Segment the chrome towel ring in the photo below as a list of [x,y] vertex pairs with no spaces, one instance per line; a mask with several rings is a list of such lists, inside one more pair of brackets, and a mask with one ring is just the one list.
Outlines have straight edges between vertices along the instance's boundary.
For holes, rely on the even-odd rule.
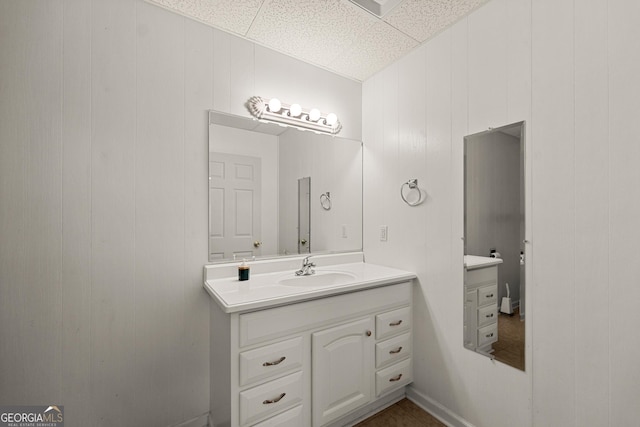
[[323,209],[326,210],[331,210],[332,205],[331,203],[330,192],[327,192],[320,195],[320,203]]
[[[419,188],[417,179],[411,179],[401,185],[400,192],[401,197],[404,202],[410,206],[416,206],[420,204],[424,201],[423,195],[423,191]],[[405,186],[407,186],[409,190],[407,193],[413,190],[417,190],[419,195],[417,200],[413,201],[408,201],[405,195]]]

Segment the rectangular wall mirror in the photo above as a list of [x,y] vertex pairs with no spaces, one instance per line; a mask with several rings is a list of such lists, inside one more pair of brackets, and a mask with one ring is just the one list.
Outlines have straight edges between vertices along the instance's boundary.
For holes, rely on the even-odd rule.
[[217,262],[305,254],[362,251],[362,141],[314,133],[214,111],[209,112],[209,262]]
[[525,275],[526,261],[525,230],[525,165],[524,122],[520,122],[464,137],[464,339],[464,347],[521,370],[525,370]]

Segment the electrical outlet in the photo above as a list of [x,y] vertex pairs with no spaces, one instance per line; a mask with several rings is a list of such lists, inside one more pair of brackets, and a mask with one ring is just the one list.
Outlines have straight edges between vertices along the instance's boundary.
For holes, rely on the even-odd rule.
[[383,225],[381,226],[380,227],[380,241],[385,242],[388,240],[388,226],[384,225]]

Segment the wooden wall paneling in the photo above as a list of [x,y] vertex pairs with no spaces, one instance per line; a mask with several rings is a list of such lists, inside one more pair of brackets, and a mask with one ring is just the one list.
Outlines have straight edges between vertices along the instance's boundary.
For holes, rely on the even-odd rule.
[[609,219],[608,193],[609,187],[608,70],[607,59],[607,0],[576,2],[574,23],[575,71],[575,267],[574,275],[576,287],[574,296],[576,322],[575,326],[576,362],[575,371],[581,373],[575,377],[576,405],[576,425],[609,425],[609,346],[591,337],[607,337],[609,333],[609,284],[608,256],[610,252],[608,223]]
[[[601,345],[609,347],[609,425],[634,425],[640,417],[640,410],[634,397],[640,395],[640,370],[637,361],[640,356],[640,345],[633,339],[640,323],[640,312],[637,307],[640,296],[636,263],[627,255],[635,253],[640,237],[638,222],[640,215],[640,190],[638,186],[640,179],[640,146],[638,142],[637,119],[640,115],[640,85],[638,81],[640,70],[640,53],[637,48],[637,23],[640,16],[640,4],[634,1],[610,0],[608,4],[609,100],[609,235],[608,269],[609,293],[609,337],[608,341],[601,337]],[[592,207],[599,211],[598,204],[606,203],[605,196],[594,191],[592,195]],[[606,291],[601,284],[599,290]]]
[[[464,350],[462,341],[463,315],[463,265],[464,243],[462,239],[464,235],[464,198],[463,194],[464,158],[464,136],[468,135],[468,19],[464,18],[452,26],[451,31],[451,176],[451,255],[451,267],[448,279],[455,291],[452,295],[453,300],[461,304],[452,304],[455,312],[450,329],[454,335],[452,346]],[[471,393],[467,392],[465,385],[469,377],[465,370],[470,368],[468,363],[456,360],[460,365],[452,369],[451,381],[455,396],[449,408],[458,414],[464,414],[464,408],[470,408],[474,399]],[[463,352],[463,356],[471,356]]]
[[[214,58],[213,88],[214,96],[214,109],[223,112],[244,116],[250,116],[245,106],[246,101],[254,94],[255,83],[254,44],[249,41],[218,30],[214,30],[214,46],[213,50]],[[260,96],[270,97],[270,95],[262,94]]]
[[384,210],[385,216],[385,223],[388,227],[387,241],[385,246],[386,250],[401,254],[400,228],[406,226],[403,220],[404,216],[402,212],[406,206],[399,197],[399,184],[409,179],[404,172],[398,160],[398,106],[400,101],[397,96],[398,86],[398,63],[396,62],[382,71],[381,87],[383,103],[381,135],[382,135],[381,167],[385,172],[385,178],[380,182],[378,190],[380,195],[387,205]]
[[123,425],[130,422],[130,415],[135,412],[135,336],[135,215],[136,76],[136,4],[134,0],[115,2],[96,0],[92,3],[91,69],[92,155],[92,249],[91,258],[92,286],[91,401],[90,405],[94,421],[97,426]]
[[202,286],[202,266],[208,262],[208,111],[213,104],[213,29],[186,18],[185,23],[185,55],[184,163],[185,230],[184,251],[184,289],[185,319],[182,351],[183,393],[183,420],[194,414],[209,412],[209,395],[200,391],[209,389],[209,298]]
[[383,163],[380,154],[382,150],[382,118],[383,110],[380,106],[382,99],[381,83],[383,76],[378,73],[363,83],[362,107],[363,111],[363,199],[363,247],[366,248],[368,262],[382,262],[385,242],[381,242],[379,238],[379,227],[385,224],[386,218],[385,214],[386,206],[380,196],[380,189],[384,179],[382,172]]
[[533,3],[532,18],[532,115],[534,123],[531,138],[533,162],[532,205],[532,226],[534,235],[535,261],[533,268],[536,307],[535,315],[530,317],[533,323],[533,425],[572,425],[575,418],[575,298],[575,197],[574,94],[573,3],[540,0]]
[[[62,160],[61,152],[62,53],[62,8],[60,3],[4,2],[0,10],[1,65],[2,92],[0,104],[3,117],[0,133],[1,143],[0,226],[2,232],[0,286],[3,328],[0,337],[4,344],[0,364],[3,402],[19,404],[60,399],[61,367],[62,312],[63,308],[61,281],[62,269]],[[47,354],[48,364],[41,363],[42,354]]]
[[507,21],[507,0],[495,0],[485,4],[467,18],[469,35],[468,60],[469,67],[468,84],[469,131],[473,134],[487,129],[491,127],[497,127],[507,124],[507,84],[508,68],[506,52],[508,38],[506,33]]
[[[452,29],[447,29],[431,40],[426,49],[426,159],[423,188],[427,191],[428,197],[424,205],[426,210],[424,239],[426,243],[422,256],[423,267],[421,271],[423,279],[421,285],[430,319],[435,325],[454,324],[459,325],[462,333],[462,317],[455,314],[457,310],[445,309],[444,301],[463,301],[455,299],[458,294],[455,284],[450,283],[452,263],[451,256],[451,245],[452,183],[451,179],[452,149],[452,122],[451,118],[452,100]],[[436,327],[430,331],[432,341],[440,343],[427,349],[432,365],[429,371],[430,391],[436,399],[448,407],[454,406],[452,390],[449,384],[449,361],[442,358],[442,353],[454,339],[456,346],[462,347],[462,342],[449,335],[453,329]]]
[[91,407],[87,404],[91,389],[91,302],[92,294],[91,261],[92,253],[91,208],[92,147],[91,122],[91,3],[83,0],[64,0],[63,5],[63,53],[62,154],[62,201],[63,205],[62,230],[62,297],[63,301],[62,356],[62,396],[59,402],[65,405],[65,421],[72,425],[90,425],[93,419]]
[[175,411],[174,403],[181,400],[182,366],[180,358],[182,354],[185,310],[184,301],[184,242],[185,220],[184,185],[184,85],[185,79],[184,64],[184,18],[147,3],[141,2],[137,4],[137,35],[136,39],[137,91],[135,162],[135,365],[135,402],[137,409],[134,424],[172,425],[181,421],[182,411]]
[[524,120],[530,121],[531,117],[531,6],[532,0],[508,0],[506,4],[506,16],[504,24],[505,30],[505,48],[506,58],[505,62],[507,69],[506,77],[507,113],[506,123],[512,123]]
[[[400,185],[415,177],[426,198],[430,183],[426,179],[428,172],[426,166],[427,145],[426,124],[427,115],[426,68],[426,48],[418,48],[398,61],[397,87],[398,153],[398,165],[399,173],[398,180],[393,183],[399,192]],[[406,255],[401,262],[404,268],[410,268],[423,260],[421,254],[426,246],[425,236],[426,232],[426,203],[413,207],[407,206],[397,195],[393,204],[398,207],[398,217],[404,217],[402,225],[394,230],[398,241],[402,243],[403,251]],[[404,187],[407,198],[416,197],[415,191]]]

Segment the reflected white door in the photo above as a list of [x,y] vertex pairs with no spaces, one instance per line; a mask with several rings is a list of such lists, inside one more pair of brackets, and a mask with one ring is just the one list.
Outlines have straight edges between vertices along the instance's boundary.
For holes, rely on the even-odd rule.
[[210,201],[209,224],[210,235],[209,242],[209,260],[214,261],[219,259],[242,258],[261,255],[261,221],[260,217],[261,195],[261,159],[255,157],[235,155],[223,153],[210,153],[209,162],[209,197]]

